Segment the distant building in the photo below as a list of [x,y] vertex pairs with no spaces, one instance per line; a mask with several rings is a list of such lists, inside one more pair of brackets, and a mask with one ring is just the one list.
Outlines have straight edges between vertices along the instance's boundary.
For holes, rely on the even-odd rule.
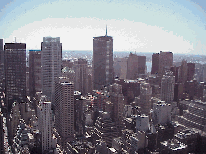
[[32,97],[34,97],[36,93],[36,92],[40,92],[42,91],[41,74],[41,50],[29,50],[29,95]]
[[137,76],[140,74],[145,74],[146,62],[146,56],[138,56],[135,54],[130,53],[128,58],[127,61],[127,74],[126,78],[132,80],[134,80],[139,77]]
[[161,54],[157,53],[153,53],[152,58],[152,67],[151,74],[158,74],[159,68],[159,55]]
[[5,79],[4,64],[4,50],[3,39],[0,39],[0,92],[6,91],[5,90]]
[[113,43],[113,39],[111,36],[107,36],[107,32],[105,36],[94,37],[93,40],[93,80],[93,84],[94,88],[92,89],[100,90],[102,86],[109,85],[113,82]]
[[178,70],[178,81],[179,83],[183,83],[184,84],[187,80],[188,71],[187,62],[186,60],[182,60],[182,63],[179,69]]
[[61,74],[62,53],[62,43],[60,43],[60,37],[43,37],[43,41],[41,44],[41,57],[42,75],[42,91],[43,95],[46,95],[51,102],[53,98],[54,96],[55,86],[55,80],[58,80],[58,78]]
[[170,102],[174,100],[174,89],[175,81],[175,77],[174,77],[172,72],[167,72],[165,76],[164,74],[161,82],[161,100],[166,102],[166,103]]
[[68,79],[64,78],[59,78],[59,80],[55,85],[55,100],[54,104],[55,120],[55,127],[57,130],[61,138],[63,143],[66,143],[66,141],[71,141],[74,137],[74,95],[74,84],[69,81]]
[[0,154],[4,154],[4,131],[3,126],[4,128],[3,123],[3,116],[1,108],[0,109]]
[[6,104],[8,108],[9,113],[10,112],[12,105],[14,101],[21,102],[25,102],[26,100],[26,44],[24,43],[6,43],[4,47],[5,53],[4,61],[5,63],[5,84]]
[[195,63],[187,63],[188,70],[187,75],[187,81],[193,80],[193,79],[195,72]]
[[73,66],[74,67],[75,75],[75,84],[74,82],[75,87],[75,91],[79,91],[84,95],[88,93],[88,70],[87,61],[88,60],[84,59],[79,58],[78,61],[75,62]]
[[116,122],[117,126],[122,127],[121,124],[122,126],[123,120],[123,113],[124,101],[124,97],[122,93],[122,86],[119,84],[113,83],[115,84],[110,85],[109,90],[111,99],[111,103],[113,103],[113,106],[112,119]]
[[170,68],[173,64],[173,53],[171,52],[166,52],[160,51],[159,60],[159,69],[158,73],[160,76],[164,75],[165,71],[170,70]]
[[141,83],[140,86],[140,102],[139,106],[141,107],[141,113],[143,114],[150,115],[151,105],[151,103],[152,89],[149,83]]

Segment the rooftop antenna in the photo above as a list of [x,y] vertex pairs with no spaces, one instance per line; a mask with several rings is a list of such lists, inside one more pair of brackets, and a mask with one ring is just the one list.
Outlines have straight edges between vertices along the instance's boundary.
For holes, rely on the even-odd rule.
[[16,42],[16,36],[15,38],[15,44]]

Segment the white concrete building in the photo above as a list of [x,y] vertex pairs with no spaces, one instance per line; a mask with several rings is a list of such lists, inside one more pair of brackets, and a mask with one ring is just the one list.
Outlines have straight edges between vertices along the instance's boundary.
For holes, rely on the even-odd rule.
[[152,115],[153,123],[156,124],[162,124],[162,125],[166,124],[166,123],[171,121],[171,116],[172,106],[170,104],[166,104],[165,101],[159,101],[158,103],[154,103],[153,106],[153,111]]

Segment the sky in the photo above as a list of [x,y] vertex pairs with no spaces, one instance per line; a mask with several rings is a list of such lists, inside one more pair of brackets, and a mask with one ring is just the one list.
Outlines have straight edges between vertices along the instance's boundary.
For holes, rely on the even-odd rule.
[[5,43],[9,43],[14,42],[16,36],[16,42],[26,43],[28,49],[40,49],[43,38],[47,36],[56,37],[60,37],[63,50],[93,50],[93,37],[98,36],[104,36],[106,32],[106,24],[107,26],[107,34],[114,38],[113,47],[113,51],[125,51],[148,52],[170,51],[174,53],[206,54],[206,0],[49,0],[1,0],[0,5],[0,38],[3,38]]

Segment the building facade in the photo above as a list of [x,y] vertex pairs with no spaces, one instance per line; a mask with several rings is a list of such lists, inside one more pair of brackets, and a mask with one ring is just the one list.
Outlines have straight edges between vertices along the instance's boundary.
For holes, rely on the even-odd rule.
[[26,44],[24,43],[6,43],[4,47],[5,52],[5,56],[4,61],[5,59],[5,88],[6,100],[6,104],[9,112],[11,109],[12,105],[14,101],[21,102],[25,102],[26,100]]
[[74,94],[74,84],[70,82],[67,78],[59,78],[59,80],[55,85],[55,101],[54,105],[55,117],[55,127],[60,135],[62,142],[71,140],[74,136]]
[[104,36],[94,37],[93,40],[93,86],[94,86],[93,88],[97,90],[100,90],[102,86],[109,85],[113,82],[113,39],[111,36],[107,36],[107,34]]
[[36,92],[40,92],[42,91],[41,80],[41,50],[29,50],[29,95],[32,97],[34,97]]
[[48,97],[48,99],[52,101],[53,97],[54,97],[55,85],[55,80],[58,80],[58,78],[61,74],[62,53],[62,43],[60,43],[60,37],[45,37],[44,36],[43,41],[41,44],[41,57],[42,75],[42,93]]
[[170,102],[174,100],[174,93],[175,77],[173,76],[173,72],[167,72],[165,76],[164,74],[163,77],[161,81],[161,100],[166,102],[166,103]]
[[37,108],[38,126],[38,128],[41,134],[41,141],[42,149],[42,153],[46,153],[46,151],[53,150],[51,149],[55,148],[53,136],[53,132],[52,117],[51,102],[48,102],[46,96],[44,95],[45,96],[41,96],[41,98],[39,104]]
[[153,53],[152,58],[152,67],[151,74],[157,74],[159,70],[159,53]]
[[75,62],[73,68],[74,66],[75,76],[75,91],[82,91],[80,92],[84,95],[88,93],[88,70],[87,61],[88,60],[84,59],[79,58],[78,61]]
[[173,53],[171,52],[166,52],[160,51],[159,60],[159,69],[158,74],[161,76],[165,74],[165,71],[170,70],[170,69],[173,64]]

